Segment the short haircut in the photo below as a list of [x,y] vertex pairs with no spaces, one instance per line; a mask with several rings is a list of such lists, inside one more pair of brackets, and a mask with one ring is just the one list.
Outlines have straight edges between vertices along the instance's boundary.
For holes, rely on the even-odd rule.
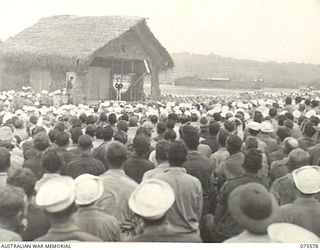
[[221,114],[219,113],[214,113],[213,115],[214,121],[218,121],[216,122],[221,121]]
[[0,191],[0,217],[5,218],[11,218],[15,216],[19,213],[24,210],[26,197],[24,190],[22,188],[9,185],[6,186],[1,188]]
[[41,151],[43,151],[48,147],[50,146],[49,139],[48,135],[44,132],[43,132],[36,134],[33,138],[33,140],[35,148]]
[[226,145],[227,149],[230,154],[236,153],[241,151],[242,143],[242,141],[240,137],[236,135],[229,135],[227,139]]
[[170,142],[169,142],[165,140],[161,140],[157,142],[155,151],[156,153],[156,159],[159,161],[164,161],[168,160],[168,154],[170,146]]
[[224,147],[226,146],[226,142],[229,135],[229,133],[224,129],[220,129],[219,133],[218,134],[218,142],[220,146]]
[[268,112],[270,117],[275,118],[277,115],[277,109],[273,107],[271,108],[270,108],[269,112]]
[[158,123],[158,116],[156,115],[151,115],[150,118],[151,123],[156,124]]
[[218,122],[212,122],[211,124],[210,122],[208,129],[209,127],[209,134],[212,135],[216,136],[218,133],[220,129],[220,126]]
[[166,131],[166,127],[167,128],[165,123],[163,122],[159,122],[157,125],[157,132],[158,134],[162,134]]
[[37,179],[33,172],[28,168],[19,168],[8,178],[7,183],[14,186],[21,187],[25,192],[28,197],[31,197],[34,193],[34,189]]
[[95,125],[91,124],[87,126],[85,132],[85,134],[90,136],[93,137],[94,137],[96,132],[96,128]]
[[259,150],[255,149],[251,148],[253,149],[248,150],[245,155],[243,164],[243,168],[248,172],[253,173],[258,173],[258,172],[262,167],[262,152]]
[[303,134],[309,137],[311,137],[316,133],[316,129],[314,128],[315,124],[311,122],[307,122],[305,125],[303,130]]
[[290,131],[287,127],[283,126],[280,126],[279,128],[278,126],[277,135],[279,137],[280,141],[284,141],[285,138],[290,137]]
[[100,115],[99,120],[102,122],[107,122],[108,121],[108,117],[106,113],[104,112],[103,111]]
[[86,117],[86,121],[84,122],[88,125],[91,125],[95,123],[95,119],[93,115],[90,115]]
[[304,150],[300,148],[296,148],[291,151],[288,156],[289,160],[288,166],[288,170],[291,171],[295,169],[299,168],[303,166],[309,165],[310,160],[310,156],[309,153]]
[[106,141],[110,141],[112,139],[114,131],[113,130],[111,126],[110,125],[106,125],[108,126],[103,127],[102,134],[102,138]]
[[285,103],[287,105],[291,105],[292,103],[292,99],[289,95],[287,98],[286,96]]
[[63,131],[63,132],[60,131],[55,134],[55,144],[60,147],[64,147],[68,145],[69,143],[69,134]]
[[55,137],[57,132],[59,132],[59,130],[55,129],[51,129],[48,134],[51,144],[52,143],[56,142],[55,141]]
[[192,113],[190,119],[191,122],[197,122],[198,120],[198,115],[194,113]]
[[167,119],[166,125],[168,129],[174,129],[176,122],[175,120],[171,119]]
[[78,146],[81,150],[87,150],[92,148],[92,142],[91,138],[87,135],[82,135],[79,137]]
[[134,150],[137,154],[141,156],[147,153],[150,147],[150,145],[148,139],[143,135],[138,135],[133,139],[133,143],[132,145]]
[[76,127],[74,128],[73,128],[70,130],[71,134],[71,138],[73,143],[76,144],[78,144],[78,140],[81,135],[83,135],[82,129],[80,127]]
[[0,172],[5,172],[9,169],[10,165],[10,153],[8,149],[4,147],[0,147]]
[[65,126],[64,123],[59,122],[55,124],[54,129],[56,129],[60,131],[64,131],[65,130]]
[[111,165],[119,168],[123,166],[122,165],[127,159],[127,150],[125,146],[119,142],[111,142],[109,146],[106,154],[106,158],[109,164],[109,167],[111,163]]
[[150,132],[152,131],[148,131],[145,127],[139,127],[136,132],[136,136],[139,135],[143,135],[147,137],[150,137],[151,136]]
[[96,129],[96,138],[99,139],[103,139],[103,127],[102,126],[98,126]]
[[61,169],[63,165],[63,161],[62,159],[55,148],[50,148],[46,150],[45,150],[41,158],[41,166],[49,173],[57,173]]
[[258,147],[258,141],[255,137],[249,136],[245,141],[245,149],[248,150],[253,149],[257,149]]
[[200,136],[198,130],[192,126],[188,125],[187,125],[182,128],[182,138],[186,145],[189,150],[197,150],[198,144],[199,146],[199,142]]
[[175,131],[171,129],[167,129],[164,134],[164,139],[169,141],[173,141],[177,139],[176,138],[177,136]]
[[125,145],[127,142],[127,138],[126,134],[121,131],[118,131],[114,136],[114,140],[117,141],[118,141]]
[[112,125],[113,125],[117,122],[117,118],[116,114],[112,113],[110,114],[109,114],[108,118],[108,122]]
[[168,120],[172,120],[176,122],[178,121],[178,115],[174,113],[170,113],[168,116]]
[[34,136],[39,133],[42,132],[46,132],[46,129],[44,127],[40,126],[35,126],[37,127],[33,128],[31,132],[32,136]]
[[84,123],[86,122],[87,115],[84,113],[82,113],[79,117],[79,118],[83,124]]
[[179,167],[183,165],[187,158],[188,150],[184,142],[180,140],[178,141],[173,141],[170,146],[169,148],[168,155],[168,159],[170,166],[177,166]]
[[253,117],[253,121],[256,122],[261,123],[263,118],[263,116],[261,112],[259,111],[255,111]]
[[292,151],[294,149],[299,147],[299,143],[295,138],[291,137],[288,137],[284,139],[285,152],[286,151],[288,153]]

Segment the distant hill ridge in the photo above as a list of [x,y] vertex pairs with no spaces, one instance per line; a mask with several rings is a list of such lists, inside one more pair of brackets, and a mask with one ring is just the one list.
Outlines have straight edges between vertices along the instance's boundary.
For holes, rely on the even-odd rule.
[[175,68],[172,70],[160,76],[160,82],[173,82],[174,79],[187,76],[197,76],[201,78],[229,78],[235,81],[247,82],[251,82],[257,79],[264,79],[265,85],[267,87],[290,87],[313,86],[320,87],[320,65],[290,62],[286,63],[269,62],[265,62],[250,60],[238,59],[220,56],[215,54],[204,55],[192,54],[184,52],[180,53],[173,53],[171,55],[175,63]]

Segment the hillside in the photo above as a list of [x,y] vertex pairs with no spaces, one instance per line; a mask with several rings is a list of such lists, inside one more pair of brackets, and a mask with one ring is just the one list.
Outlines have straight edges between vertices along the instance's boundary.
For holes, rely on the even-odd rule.
[[251,60],[245,60],[219,56],[214,54],[206,55],[201,55],[185,53],[175,53],[172,54],[175,64],[175,68],[172,70],[160,76],[160,81],[163,83],[173,82],[174,79],[186,76],[197,76],[201,78],[230,78],[234,81],[251,82],[257,79],[264,79],[266,87],[296,87],[312,85],[320,87],[320,65],[289,62],[290,63],[262,62]]

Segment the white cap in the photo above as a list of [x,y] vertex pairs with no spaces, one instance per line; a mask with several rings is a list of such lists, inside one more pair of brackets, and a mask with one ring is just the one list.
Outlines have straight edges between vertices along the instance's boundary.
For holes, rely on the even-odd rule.
[[261,124],[261,131],[265,133],[268,133],[273,132],[273,128],[272,124],[268,121],[263,121]]
[[134,191],[131,195],[129,199],[129,206],[132,211],[137,214],[144,218],[151,220],[156,220],[162,218],[165,214],[171,207],[175,201],[175,197],[174,192],[169,184],[164,181],[155,178],[151,178],[142,182]]
[[314,110],[310,110],[306,113],[305,117],[306,116],[309,120],[311,117],[316,115],[316,111]]
[[102,196],[103,192],[103,184],[100,178],[96,176],[89,174],[85,174],[78,176],[75,180],[75,203],[78,205],[87,205],[92,203],[99,199]]
[[261,124],[257,122],[252,121],[248,122],[248,125],[247,125],[249,129],[256,130],[254,131],[259,131],[261,128]]
[[318,243],[320,240],[318,236],[311,232],[306,229],[296,225],[287,223],[274,223],[269,226],[267,230],[268,231],[268,235],[272,243]]
[[293,178],[296,186],[299,191],[305,194],[314,194],[320,192],[320,167],[318,166],[307,166],[296,169],[292,172]]
[[295,118],[299,118],[301,115],[300,111],[296,110],[295,109],[292,113],[294,117]]
[[47,212],[52,213],[60,212],[70,206],[74,201],[75,197],[74,184],[74,180],[70,177],[63,176],[63,177],[54,178],[49,180],[42,185],[39,190],[36,196],[36,204],[39,206],[44,208]]

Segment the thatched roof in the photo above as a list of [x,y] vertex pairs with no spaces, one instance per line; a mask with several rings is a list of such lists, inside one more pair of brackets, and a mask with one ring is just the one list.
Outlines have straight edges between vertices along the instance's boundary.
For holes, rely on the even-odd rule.
[[[75,64],[88,65],[95,55],[98,50],[104,48],[111,42],[128,32],[134,30],[138,27],[145,26],[143,31],[150,34],[144,34],[150,38],[149,42],[154,49],[145,53],[153,57],[157,54],[157,58],[152,58],[152,60],[158,60],[162,65],[162,69],[173,67],[173,61],[169,54],[166,50],[153,35],[147,26],[144,18],[134,17],[112,16],[85,17],[64,15],[65,16],[54,16],[42,19],[37,23],[5,41],[0,46],[0,55],[7,61],[44,67],[58,65],[66,65],[73,68]],[[146,45],[143,49],[149,49]]]

